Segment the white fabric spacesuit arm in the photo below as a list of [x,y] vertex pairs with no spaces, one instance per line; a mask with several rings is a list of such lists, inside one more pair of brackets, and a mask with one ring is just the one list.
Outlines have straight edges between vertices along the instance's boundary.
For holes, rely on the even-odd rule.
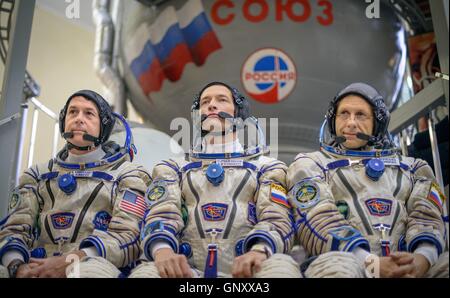
[[285,178],[287,167],[283,162],[273,159],[269,159],[259,171],[259,187],[255,199],[258,222],[249,233],[244,240],[244,252],[249,251],[254,244],[258,242],[265,242],[265,244],[270,246],[270,252],[275,253],[286,253],[291,250],[294,235],[291,217],[291,209],[286,197],[285,182]]
[[287,185],[289,190],[288,197],[290,202],[294,209],[295,226],[299,240],[309,255],[315,256],[330,251],[346,251],[350,252],[359,246],[368,249],[369,245],[368,241],[363,237],[359,231],[352,227],[340,212],[337,207],[331,190],[327,180],[327,174],[325,166],[308,154],[299,154],[288,170],[287,177]]
[[153,258],[154,258],[154,254],[160,249],[167,248],[172,248],[169,243],[163,240],[158,240],[152,243],[151,242],[150,249],[152,257]]
[[86,256],[90,257],[94,257],[99,255],[95,247],[88,247],[86,248],[80,249],[86,253]]
[[414,186],[406,205],[408,216],[406,235],[405,239],[407,244],[407,250],[414,253],[416,249],[421,243],[429,243],[435,246],[439,255],[443,252],[445,245],[444,234],[445,236],[445,226],[442,218],[443,212],[443,204],[445,197],[437,183],[431,168],[425,161],[418,159],[411,166],[413,174]]
[[415,248],[414,254],[420,254],[424,256],[429,261],[430,265],[430,267],[434,265],[437,262],[438,258],[438,253],[437,249],[433,244],[427,243],[420,243],[416,249]]
[[359,261],[363,264],[365,264],[365,262],[370,255],[374,255],[372,254],[366,250],[360,247],[356,247],[352,252]]
[[35,166],[26,170],[20,177],[18,187],[14,190],[11,199],[10,197],[9,213],[0,231],[0,261],[5,253],[13,251],[21,254],[25,262],[29,261],[30,255],[29,251],[32,245],[33,239],[33,230],[40,207],[43,203],[40,199],[37,193],[39,178],[37,166]]
[[[420,254],[424,256],[429,261],[430,265],[431,266],[432,266],[436,263],[438,258],[438,254],[437,250],[435,246],[429,243],[420,243],[414,253],[416,254]],[[364,264],[368,257],[373,254],[360,247],[356,247],[352,252],[359,261],[363,264]]]
[[7,251],[3,256],[1,260],[3,266],[6,267],[14,260],[18,259],[19,260],[24,261],[22,254],[21,254],[16,251]]
[[267,252],[268,255],[266,256],[270,257],[275,252],[273,252],[271,247],[267,242],[263,241],[258,241],[251,247],[250,251],[256,250],[259,251],[259,249],[258,247],[260,246],[264,247],[264,251]]
[[155,165],[152,175],[154,180],[148,191],[148,201],[150,206],[146,215],[141,235],[141,248],[145,256],[149,260],[153,260],[152,243],[162,240],[169,244],[172,249],[177,253],[179,249],[178,236],[184,227],[184,222],[182,217],[181,206],[182,205],[181,190],[179,183],[180,175],[178,164],[172,160],[165,160]]

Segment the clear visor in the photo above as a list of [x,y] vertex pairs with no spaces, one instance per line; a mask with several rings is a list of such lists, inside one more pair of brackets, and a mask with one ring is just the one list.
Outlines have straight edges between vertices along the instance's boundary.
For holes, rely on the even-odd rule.
[[335,140],[335,138],[329,131],[327,123],[327,120],[325,119],[322,124],[319,135],[319,141],[321,145],[332,145]]
[[118,114],[114,113],[115,119],[116,120],[111,134],[109,138],[104,145],[109,145],[113,143],[117,144],[128,152],[133,144],[133,138],[131,130],[127,122],[124,117]]

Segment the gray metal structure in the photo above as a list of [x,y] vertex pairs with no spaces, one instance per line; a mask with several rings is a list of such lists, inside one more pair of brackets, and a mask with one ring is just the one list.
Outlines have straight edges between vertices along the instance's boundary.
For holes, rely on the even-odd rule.
[[35,0],[16,0],[12,18],[10,37],[4,75],[3,85],[0,104],[0,119],[6,119],[15,115],[20,115],[20,116],[0,126],[0,139],[2,143],[0,147],[0,183],[0,216],[4,216],[7,211],[7,204],[9,200],[9,194],[16,184],[15,177],[17,169],[18,149],[22,138],[21,121],[22,114],[21,107],[24,97],[24,92],[25,70],[27,61],[29,45],[35,2]]
[[[434,170],[437,180],[440,185],[441,189],[445,189],[446,196],[449,197],[448,187],[444,185],[435,126],[436,122],[434,113],[435,107],[445,105],[448,117],[449,111],[449,83],[448,79],[449,67],[449,29],[448,6],[448,1],[444,0],[432,0],[430,3],[432,18],[438,52],[441,71],[447,78],[440,77],[413,97],[410,101],[401,106],[392,113],[389,129],[393,134],[402,133],[402,130],[414,123],[421,117],[428,116],[428,126],[434,166]],[[447,199],[444,204],[444,214],[447,218],[446,228],[447,236],[447,251],[449,243],[449,226],[448,222],[449,206]]]

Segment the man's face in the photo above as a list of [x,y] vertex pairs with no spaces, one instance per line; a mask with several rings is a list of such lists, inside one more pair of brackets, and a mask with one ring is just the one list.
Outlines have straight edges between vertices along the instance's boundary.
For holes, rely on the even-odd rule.
[[336,134],[338,136],[344,136],[347,140],[342,144],[349,149],[356,149],[365,146],[367,142],[356,137],[357,132],[372,136],[374,125],[373,112],[372,108],[368,102],[359,96],[355,95],[348,95],[339,101],[335,120]]
[[93,136],[98,137],[100,133],[100,120],[99,113],[97,107],[94,102],[88,100],[81,96],[76,96],[70,100],[65,119],[65,132],[73,132],[74,134],[73,138],[69,139],[71,143],[77,146],[83,147],[92,145],[92,142],[87,141],[83,139],[83,134],[87,133]]
[[224,131],[225,127],[225,119],[220,118],[218,114],[220,112],[224,112],[234,117],[234,109],[235,111],[234,103],[232,95],[230,91],[227,87],[220,85],[213,85],[204,90],[201,95],[200,102],[200,114],[203,115],[204,114],[208,116],[204,121],[202,125],[202,128],[207,131]]

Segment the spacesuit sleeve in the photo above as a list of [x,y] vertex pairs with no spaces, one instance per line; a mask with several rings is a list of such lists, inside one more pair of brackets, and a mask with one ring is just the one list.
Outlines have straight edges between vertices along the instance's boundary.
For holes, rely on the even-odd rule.
[[95,247],[99,256],[103,257],[119,268],[126,266],[137,259],[140,255],[139,239],[140,225],[142,222],[147,208],[144,197],[147,187],[151,182],[151,176],[141,166],[137,167],[130,163],[126,163],[116,181],[112,190],[112,201],[114,205],[110,222],[106,230],[95,229],[94,232],[80,243],[80,249],[91,247]]
[[405,239],[408,251],[414,252],[417,247],[420,243],[430,243],[436,247],[439,255],[441,254],[445,246],[445,225],[442,217],[443,213],[443,208],[445,200],[445,196],[438,185],[431,168],[424,160],[417,159],[412,166],[414,185],[406,205],[408,214],[407,230]]
[[180,184],[181,174],[179,166],[175,161],[170,160],[160,162],[154,167],[152,175],[154,180],[147,192],[147,202],[150,207],[146,215],[144,224],[141,234],[141,247],[145,257],[149,260],[153,260],[152,255],[152,244],[164,242],[170,245],[176,254],[179,250],[179,241],[178,243],[179,233],[184,229],[184,224],[182,212],[182,201]]
[[351,252],[358,246],[369,251],[369,243],[361,234],[358,230],[351,226],[337,208],[334,198],[326,178],[326,171],[320,162],[305,154],[299,154],[289,168],[287,175],[288,199],[294,210],[295,227],[298,239],[309,255],[317,255],[331,251],[340,251]]
[[249,233],[244,240],[244,251],[250,251],[253,245],[263,243],[269,246],[272,253],[287,253],[291,248],[294,235],[291,214],[291,208],[286,198],[285,181],[287,166],[282,162],[276,160],[266,164],[259,170],[258,178],[259,187],[255,195],[256,210],[258,222]]
[[14,190],[9,202],[9,208],[7,217],[0,222],[0,261],[4,254],[8,252],[14,251],[21,254],[25,262],[29,262],[30,254],[29,250],[32,246],[34,238],[33,233],[35,225],[42,203],[39,198],[37,190],[38,186],[38,171],[37,167],[32,167],[25,171],[19,179],[19,184]]

